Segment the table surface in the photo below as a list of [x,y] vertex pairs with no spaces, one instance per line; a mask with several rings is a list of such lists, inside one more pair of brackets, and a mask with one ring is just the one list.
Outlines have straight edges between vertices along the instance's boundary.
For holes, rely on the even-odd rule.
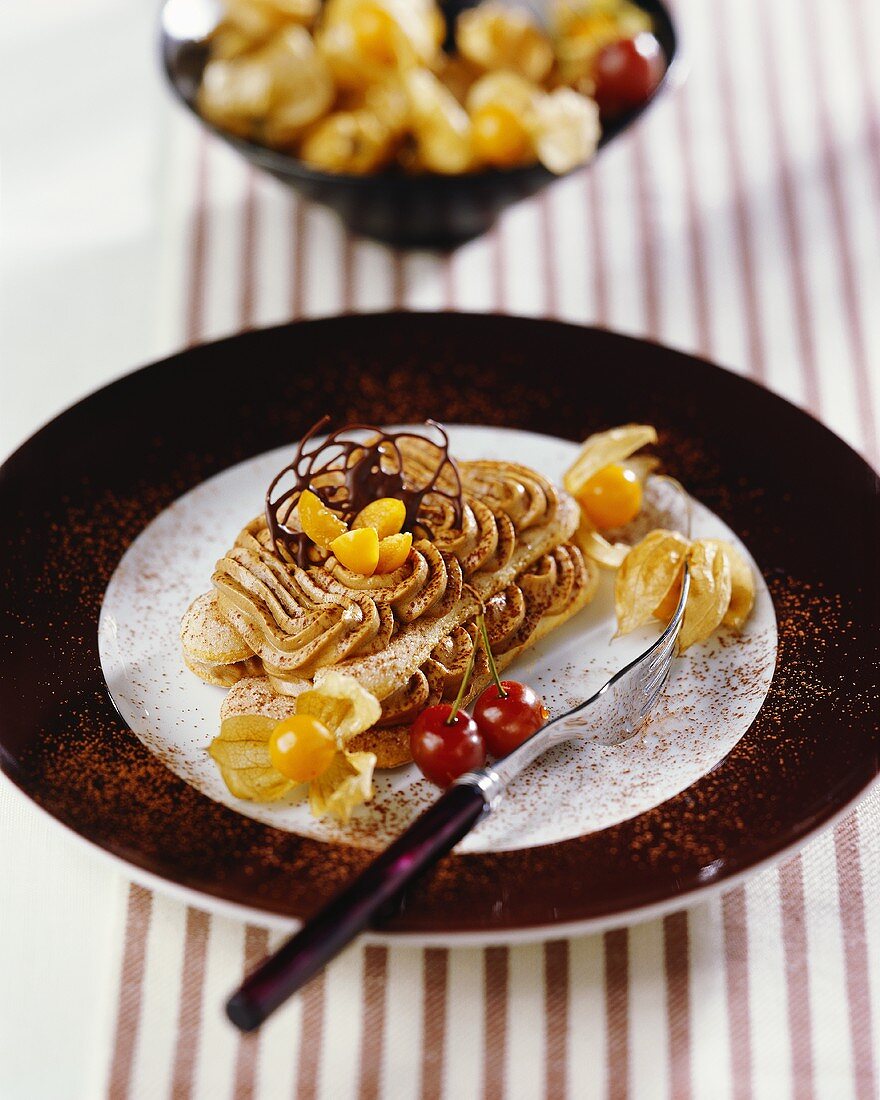
[[[165,94],[154,58],[153,0],[10,0],[0,13],[0,454],[6,454],[50,416],[104,382],[187,344],[295,317],[389,308],[495,310],[600,324],[705,355],[807,407],[876,464],[880,372],[880,68],[880,6],[872,1],[682,0],[677,5],[690,70],[685,84],[595,164],[507,213],[493,233],[450,254],[400,253],[346,235],[331,214],[298,201],[202,134]],[[124,871],[79,846],[2,780],[0,784],[0,973],[0,1095],[6,1100],[111,1097],[537,1097],[870,1097],[876,1095],[880,1041],[880,802],[876,793],[780,867],[768,869],[723,896],[657,921],[549,945],[445,951],[353,946],[256,1037],[240,1038],[224,1021],[219,1006],[239,975],[276,941],[264,930],[209,915],[129,884]]]

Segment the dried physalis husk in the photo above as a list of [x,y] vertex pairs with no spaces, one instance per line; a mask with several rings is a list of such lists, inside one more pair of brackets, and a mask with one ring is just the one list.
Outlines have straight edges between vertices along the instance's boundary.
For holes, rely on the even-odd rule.
[[731,570],[727,544],[714,540],[698,540],[692,544],[687,556],[690,584],[689,592],[679,639],[679,652],[683,652],[691,646],[708,638],[722,622],[731,600]]
[[620,541],[611,542],[598,532],[582,510],[580,517],[579,525],[573,540],[584,555],[604,568],[615,570],[621,566],[630,550],[630,545]]
[[404,87],[399,79],[392,77],[369,87],[364,94],[362,108],[371,112],[385,128],[389,134],[396,138],[403,135],[409,124],[409,100]]
[[372,778],[377,758],[373,753],[367,752],[339,753],[327,770],[309,785],[309,801],[312,814],[318,818],[331,815],[344,824],[348,822],[354,808],[370,799],[373,793]]
[[722,547],[728,559],[731,587],[730,600],[722,621],[723,625],[738,631],[742,629],[753,608],[756,595],[756,587],[755,578],[751,567],[740,550],[732,543],[715,540],[702,540],[708,544],[717,544]]
[[529,81],[539,83],[547,77],[553,65],[554,53],[550,40],[527,11],[509,7],[504,4],[489,2],[464,12],[459,16],[456,26],[456,45],[461,55],[484,70],[507,70],[519,73]]
[[364,174],[379,170],[392,159],[395,147],[395,137],[373,112],[362,109],[357,111],[340,111],[323,118],[307,131],[299,145],[299,155],[303,162],[319,170],[333,173]]
[[326,0],[316,38],[317,45],[327,59],[337,82],[342,88],[364,88],[394,72],[407,70],[414,67],[434,65],[444,36],[445,25],[438,10],[430,0]]
[[255,40],[236,26],[229,23],[222,23],[214,31],[211,36],[211,60],[229,60],[241,57],[261,43]]
[[252,801],[263,802],[275,801],[289,792],[296,785],[274,769],[269,754],[269,740],[278,721],[259,714],[234,715],[223,720],[219,734],[212,742],[208,751],[219,767],[225,783],[235,797]]
[[297,698],[297,714],[310,713],[333,732],[340,747],[344,746],[350,738],[368,729],[378,721],[381,715],[381,705],[376,698],[349,675],[331,669],[324,673],[312,690],[301,693]]
[[[253,46],[259,45],[285,26],[292,23],[310,26],[320,10],[320,0],[223,0],[223,21],[222,26],[235,29],[243,37],[249,40]],[[212,40],[212,53],[215,44]]]
[[268,113],[272,100],[271,73],[260,61],[245,56],[228,60],[220,59],[209,61],[204,70],[198,93],[198,109],[206,120],[231,133],[249,137],[256,122]]
[[472,167],[473,155],[470,137],[470,121],[466,112],[451,93],[432,73],[425,69],[416,69],[407,73],[404,80],[409,100],[410,122],[419,163],[426,169],[442,174],[453,175],[468,171]]
[[678,579],[688,551],[689,541],[676,532],[659,529],[651,532],[626,554],[615,580],[615,607],[619,634],[627,634],[650,620]]
[[310,34],[301,26],[289,25],[276,34],[263,46],[241,57],[225,60],[212,60],[206,66],[199,92],[199,108],[205,117],[233,132],[250,135],[258,124],[262,126],[262,137],[267,143],[282,146],[291,144],[306,126],[328,111],[335,94],[330,70],[316,49]]
[[491,106],[503,106],[522,121],[525,126],[530,128],[534,125],[537,102],[543,93],[532,83],[516,73],[503,71],[488,73],[480,77],[472,86],[467,94],[465,105],[470,115],[484,108]]
[[[668,540],[672,532],[654,531],[630,551],[617,577],[615,599],[620,634],[625,633],[653,617],[666,624],[671,620],[677,608],[681,593],[684,562],[688,563],[690,579],[689,593],[679,640],[679,651],[683,652],[692,645],[704,641],[722,624],[738,631],[744,625],[754,605],[756,586],[752,569],[741,551],[731,543],[714,539],[705,539],[689,543],[679,535],[674,535],[675,546]],[[663,554],[671,547],[674,555],[668,561]],[[654,600],[654,610],[649,614],[643,614]],[[656,594],[665,588],[665,592],[658,601]]]
[[[583,444],[576,460],[564,475],[563,483],[567,491],[577,498],[589,481],[598,471],[611,464],[624,462],[644,446],[657,442],[657,431],[649,425],[629,424],[593,434]],[[612,543],[597,531],[582,510],[580,525],[574,538],[582,552],[604,568],[619,569],[630,548],[627,544],[620,542]],[[640,456],[627,464],[637,469],[640,480],[644,480],[657,461],[651,458]]]
[[332,105],[335,93],[331,72],[325,60],[317,50],[310,34],[303,27],[291,26],[273,38],[272,42],[259,53],[272,72],[273,109],[265,121],[264,138],[271,144],[288,144],[296,140],[306,127],[324,115]]
[[561,175],[588,161],[596,150],[601,131],[598,109],[595,102],[570,88],[562,87],[544,96],[538,102],[538,114],[535,135],[535,148],[539,160],[549,171]]
[[476,82],[483,74],[483,70],[459,55],[443,55],[437,73],[443,83],[449,90],[460,104],[464,105],[468,94]]

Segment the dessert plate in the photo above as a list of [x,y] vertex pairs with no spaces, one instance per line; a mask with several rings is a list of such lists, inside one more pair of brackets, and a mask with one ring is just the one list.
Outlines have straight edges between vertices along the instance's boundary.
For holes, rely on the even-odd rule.
[[[183,666],[177,647],[178,618],[242,523],[297,437],[326,411],[337,421],[410,422],[433,416],[452,424],[453,454],[515,458],[558,478],[580,440],[593,431],[630,420],[656,424],[664,470],[683,481],[698,500],[693,534],[740,538],[763,577],[755,614],[741,643],[724,636],[682,658],[666,705],[641,740],[617,750],[565,750],[558,760],[525,778],[505,807],[410,893],[386,930],[427,942],[510,941],[618,922],[681,905],[788,850],[841,812],[877,777],[880,741],[876,724],[879,515],[877,477],[853,451],[815,421],[765,390],[699,360],[630,338],[548,322],[455,314],[348,317],[285,326],[197,348],[128,376],[78,404],[35,435],[0,469],[0,549],[4,650],[0,676],[0,762],[7,775],[41,807],[99,848],[126,861],[132,875],[210,908],[236,908],[257,919],[296,920],[314,910],[433,795],[409,770],[390,774],[350,829],[314,822],[301,805],[257,807],[231,799],[204,757],[224,692],[199,683]],[[561,710],[629,657],[639,638],[614,640],[607,579],[597,600],[513,667]]]

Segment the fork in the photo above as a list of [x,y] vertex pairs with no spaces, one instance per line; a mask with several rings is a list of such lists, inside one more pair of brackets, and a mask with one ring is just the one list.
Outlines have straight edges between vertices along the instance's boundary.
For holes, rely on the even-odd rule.
[[381,922],[405,889],[419,875],[449,851],[487,815],[497,809],[510,782],[550,749],[575,738],[607,746],[617,746],[635,737],[658,700],[669,677],[690,586],[689,572],[685,563],[680,597],[673,617],[660,636],[639,657],[609,679],[593,696],[548,722],[510,754],[492,765],[463,775],[392,844],[277,951],[260,964],[229,999],[225,1008],[230,1021],[243,1031],[255,1030],[283,1003],[321,969],[360,932]]

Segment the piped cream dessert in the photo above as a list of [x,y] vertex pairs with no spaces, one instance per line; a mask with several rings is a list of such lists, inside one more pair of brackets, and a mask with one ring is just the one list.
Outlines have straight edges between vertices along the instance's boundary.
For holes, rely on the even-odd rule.
[[[231,688],[221,709],[224,721],[251,715],[276,723],[323,697],[339,699],[340,675],[376,703],[363,705],[370,724],[344,737],[347,754],[374,758],[375,767],[392,767],[410,761],[409,735],[412,722],[425,707],[455,699],[472,655],[476,666],[464,700],[474,698],[489,682],[488,663],[478,640],[477,616],[483,612],[491,650],[500,668],[587,604],[595,591],[598,571],[572,541],[581,518],[576,501],[538,472],[509,461],[456,462],[449,454],[446,432],[431,421],[420,432],[384,432],[370,426],[350,426],[316,442],[322,421],[303,439],[294,458],[269,487],[264,512],[243,528],[233,546],[217,563],[210,592],[198,597],[184,615],[180,637],[187,666],[207,682]],[[232,756],[227,744],[220,754],[251,768],[238,746]]]

